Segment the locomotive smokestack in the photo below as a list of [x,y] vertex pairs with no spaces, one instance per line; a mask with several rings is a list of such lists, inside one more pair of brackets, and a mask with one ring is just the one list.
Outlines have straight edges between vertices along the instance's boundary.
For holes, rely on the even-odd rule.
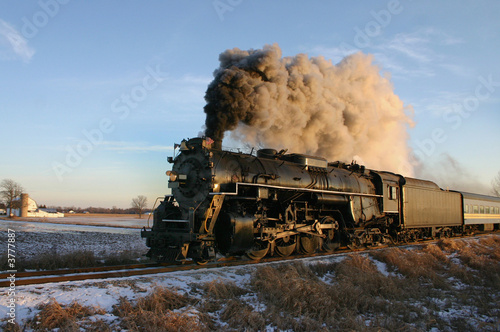
[[222,138],[216,138],[218,139],[214,139],[214,143],[212,145],[212,149],[221,150],[222,150]]
[[349,55],[336,65],[322,56],[308,57],[305,53],[283,58],[279,45],[274,44],[255,50],[241,50],[237,48],[227,50],[219,55],[220,66],[214,72],[214,79],[208,86],[205,96],[206,106],[205,136],[215,139],[223,139],[225,131],[233,131],[231,137],[248,145],[260,147],[287,148],[292,152],[321,156],[329,160],[349,161],[355,159],[361,160],[370,168],[383,169],[411,176],[413,171],[410,161],[407,127],[412,125],[411,106],[405,106],[396,94],[387,74],[373,63],[373,56],[359,53]]

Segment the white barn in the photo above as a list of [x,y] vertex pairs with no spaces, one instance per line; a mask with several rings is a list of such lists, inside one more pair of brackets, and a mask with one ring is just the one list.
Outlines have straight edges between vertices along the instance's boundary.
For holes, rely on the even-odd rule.
[[[26,194],[22,194],[22,196],[26,195],[25,200],[27,197],[27,202],[25,203],[27,211],[26,217],[50,218],[59,218],[64,217],[64,213],[48,211],[44,209],[40,209],[35,201]],[[12,214],[15,216],[22,217],[22,208],[17,208],[12,210]],[[22,197],[21,198],[17,198],[13,201],[22,203]],[[7,215],[11,215],[9,207],[7,210]]]

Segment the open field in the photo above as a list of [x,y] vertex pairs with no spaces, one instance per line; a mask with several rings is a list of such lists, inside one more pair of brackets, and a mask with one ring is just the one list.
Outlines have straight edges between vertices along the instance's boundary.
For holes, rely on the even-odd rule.
[[[17,270],[32,269],[50,269],[59,267],[69,267],[84,261],[88,263],[104,261],[118,257],[127,257],[131,259],[139,259],[149,250],[145,245],[145,241],[140,236],[140,230],[133,224],[127,225],[127,222],[135,223],[141,220],[131,218],[127,220],[120,217],[95,218],[75,217],[81,219],[67,218],[58,218],[54,220],[32,220],[26,221],[18,219],[10,220],[0,220],[0,243],[7,243],[8,230],[15,232],[15,246],[16,266]],[[7,250],[0,252],[1,266],[5,267]],[[72,254],[77,251],[78,255]]]
[[[16,217],[10,219],[6,217],[0,217],[0,220],[10,221],[14,222],[19,221],[60,224],[84,225],[97,226],[117,227],[132,228],[142,228],[148,225],[148,215],[143,215],[141,220],[139,219],[137,214],[85,214],[65,214],[65,217],[61,218],[34,218],[28,217],[24,218]],[[150,225],[152,225],[152,215],[150,218]]]
[[[138,214],[121,214],[101,213],[65,213],[65,218],[79,217],[90,218],[114,218],[133,219],[139,219],[139,218]],[[143,213],[142,218],[143,219],[147,219],[147,215]]]

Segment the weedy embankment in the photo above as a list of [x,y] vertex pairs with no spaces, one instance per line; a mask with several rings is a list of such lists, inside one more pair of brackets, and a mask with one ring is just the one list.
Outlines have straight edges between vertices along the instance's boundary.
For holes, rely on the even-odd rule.
[[495,331],[500,329],[500,237],[495,235],[476,239],[452,239],[409,249],[391,248],[365,253],[353,253],[343,258],[324,259],[320,262],[308,261],[267,265],[250,269],[252,275],[239,283],[225,278],[221,269],[219,278],[206,283],[201,280],[189,284],[190,290],[182,292],[157,286],[145,296],[134,299],[120,298],[111,312],[107,312],[107,320],[102,319],[102,309],[81,306],[76,310],[77,302],[64,307],[54,301],[38,308],[39,312],[25,327],[40,330],[59,328],[66,331],[91,330],[113,330],[126,329],[130,331],[201,331],[220,330],[233,331],[270,329],[312,331],[371,331],[390,330],[427,331],[433,329],[444,331]]

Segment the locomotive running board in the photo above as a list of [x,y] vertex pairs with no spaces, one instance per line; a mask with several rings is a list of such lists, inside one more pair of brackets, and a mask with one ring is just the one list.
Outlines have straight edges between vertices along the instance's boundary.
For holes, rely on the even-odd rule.
[[238,189],[239,185],[244,186],[263,187],[267,188],[285,190],[305,192],[332,194],[351,196],[370,197],[382,198],[384,196],[382,195],[368,194],[348,192],[334,191],[324,190],[318,189],[300,188],[280,186],[263,184],[252,183],[248,183],[236,182],[235,185],[236,185],[235,192],[212,192],[208,195],[238,195]]

